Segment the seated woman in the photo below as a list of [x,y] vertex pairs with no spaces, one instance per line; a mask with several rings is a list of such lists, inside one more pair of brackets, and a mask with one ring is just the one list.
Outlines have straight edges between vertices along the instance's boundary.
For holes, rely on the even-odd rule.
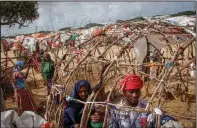
[[103,122],[104,122],[105,112],[105,108],[101,106],[98,107],[93,109],[91,113],[91,116],[89,121],[88,128],[102,128]]
[[21,73],[21,71],[24,65],[23,61],[17,61],[15,67],[13,75],[14,84],[13,85],[15,94],[16,102],[19,114],[22,114],[24,110],[25,111],[37,111],[38,108],[37,107],[29,91],[26,87],[26,83],[25,81],[28,75],[30,67],[28,69],[25,75],[22,71]]
[[[81,119],[84,106],[83,104],[74,102],[72,101],[71,100],[68,104],[67,108],[65,109],[64,116],[64,128],[73,128],[75,124],[79,124]],[[77,99],[84,101],[88,98],[88,95],[90,95],[92,91],[91,87],[89,82],[85,80],[81,80],[77,82],[76,82],[74,87],[72,91],[71,97]]]

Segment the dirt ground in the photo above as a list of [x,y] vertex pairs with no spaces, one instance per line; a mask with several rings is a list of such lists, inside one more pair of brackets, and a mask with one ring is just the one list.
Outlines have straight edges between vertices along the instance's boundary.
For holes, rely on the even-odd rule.
[[[168,114],[173,116],[177,119],[186,127],[195,127],[196,125],[196,86],[195,79],[194,79],[190,82],[194,83],[189,85],[188,98],[188,103],[182,104],[184,103],[180,103],[174,99],[172,100],[166,100],[162,99],[162,103],[161,109],[165,111]],[[27,83],[29,88],[30,88],[33,93],[33,97],[37,104],[40,105],[45,105],[46,103],[46,96],[47,94],[46,87],[40,73],[35,73],[35,77],[36,79],[34,82],[32,73],[30,70],[29,76],[27,79]],[[9,109],[16,108],[16,106],[15,102],[12,102],[11,96],[6,99],[6,108]],[[156,86],[152,85],[154,84],[150,84],[148,85],[149,91],[149,93],[152,94],[152,93]],[[142,97],[145,96],[145,88],[143,88],[142,93]],[[11,57],[13,56],[13,52],[9,52],[9,56]],[[152,104],[156,104],[158,97],[154,99],[154,103]],[[145,99],[149,99],[151,95],[148,95]],[[1,52],[1,57],[3,58],[4,56]],[[71,88],[68,90],[70,94],[71,92]],[[35,87],[35,83],[36,81],[36,85]],[[8,65],[11,66],[12,64]]]

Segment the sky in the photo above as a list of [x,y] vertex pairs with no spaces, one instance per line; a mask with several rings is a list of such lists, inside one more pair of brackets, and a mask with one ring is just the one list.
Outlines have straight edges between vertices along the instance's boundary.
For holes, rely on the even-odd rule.
[[13,26],[10,28],[7,26],[1,26],[1,36],[15,35],[19,34],[32,33],[40,31],[57,31],[61,28],[66,27],[78,27],[90,23],[105,23],[109,21],[115,21],[118,19],[122,20],[131,19],[138,16],[147,16],[162,15],[176,13],[182,11],[195,10],[195,2],[38,2],[39,6],[38,13],[39,11],[39,18],[32,23],[27,27],[19,29],[18,25]]

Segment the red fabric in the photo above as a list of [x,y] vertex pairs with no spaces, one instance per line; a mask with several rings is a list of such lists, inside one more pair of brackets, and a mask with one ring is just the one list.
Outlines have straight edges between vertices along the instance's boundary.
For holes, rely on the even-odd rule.
[[73,40],[71,40],[71,44],[70,45],[71,47],[75,47],[75,41]]
[[54,123],[53,123],[48,122],[44,124],[40,127],[43,128],[54,128]]
[[30,95],[29,91],[24,89],[17,89],[17,104],[19,111],[19,113],[23,113],[25,111],[38,111],[38,108]]
[[140,76],[138,76],[134,74],[128,74],[130,75],[126,75],[123,80],[121,80],[120,84],[120,88],[123,90],[125,90],[138,89],[143,87],[143,82]]
[[123,25],[123,28],[127,29],[128,26],[127,25]]
[[147,126],[148,122],[146,117],[140,119],[140,123],[141,127],[143,127]]
[[53,45],[55,47],[59,47],[63,45],[59,42],[59,41],[55,41]]
[[51,40],[47,40],[47,44],[50,46],[52,46],[52,41]]
[[92,33],[93,36],[98,36],[98,38],[101,34],[102,30],[98,28],[94,29],[94,31]]
[[13,45],[16,49],[21,49],[22,48],[20,44],[16,42],[14,42]]

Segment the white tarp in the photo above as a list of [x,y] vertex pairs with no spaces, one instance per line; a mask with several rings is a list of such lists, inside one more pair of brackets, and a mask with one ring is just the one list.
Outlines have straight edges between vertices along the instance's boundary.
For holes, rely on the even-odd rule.
[[22,41],[25,36],[23,35],[19,35],[21,36],[17,36],[14,38],[18,41],[22,42]]
[[40,116],[31,111],[24,111],[22,115],[19,117],[15,110],[11,110],[7,111],[1,112],[1,128],[19,128],[21,127],[28,128],[26,127],[30,128],[41,127],[42,124],[46,123],[46,120],[44,119]]
[[23,42],[23,46],[29,49],[31,53],[35,51],[36,47],[36,39],[32,37],[25,37]]
[[177,16],[179,17],[174,17],[165,19],[164,21],[166,21],[172,24],[181,26],[194,25],[195,25],[196,19],[195,17],[181,16]]
[[39,48],[44,50],[44,52],[47,48],[48,44],[47,45],[47,40],[45,39],[39,42]]
[[134,45],[134,48],[133,49],[135,53],[136,57],[137,60],[139,64],[142,64],[144,59],[147,54],[147,45],[145,37],[141,37],[143,38],[139,38]]
[[[158,38],[158,37],[151,35],[147,35],[148,41],[158,49],[160,50],[162,48],[166,46],[164,43],[165,42],[161,42],[163,41]],[[154,49],[149,49],[152,50]]]
[[71,36],[67,34],[61,34],[60,37],[60,42],[64,43],[68,40],[69,40]]

